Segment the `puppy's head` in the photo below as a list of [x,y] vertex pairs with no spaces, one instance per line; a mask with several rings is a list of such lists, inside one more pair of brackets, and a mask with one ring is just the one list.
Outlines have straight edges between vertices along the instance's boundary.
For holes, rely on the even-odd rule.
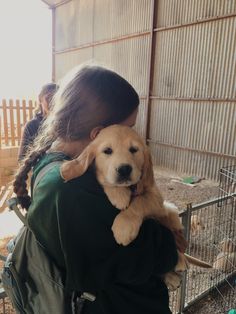
[[135,131],[128,126],[114,125],[101,130],[101,131],[95,139],[82,153],[79,157],[71,161],[63,163],[61,167],[61,176],[67,181],[82,175],[88,168],[91,163],[95,160],[96,172],[98,180],[102,185],[115,186],[128,186],[136,184],[141,181],[145,181],[152,180],[152,171],[151,158],[148,150],[143,141]]

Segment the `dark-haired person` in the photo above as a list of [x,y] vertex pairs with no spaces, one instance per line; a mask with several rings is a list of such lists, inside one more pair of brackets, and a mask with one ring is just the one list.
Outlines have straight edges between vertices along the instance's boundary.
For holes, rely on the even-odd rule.
[[39,127],[41,126],[42,122],[48,113],[50,109],[50,104],[55,93],[58,87],[55,83],[50,83],[46,84],[42,87],[38,97],[39,104],[35,111],[35,115],[33,119],[26,123],[23,133],[20,145],[18,156],[18,161],[19,161],[23,160],[27,152],[27,151],[32,144],[38,133]]
[[60,174],[59,165],[55,166],[45,174],[38,184],[31,199],[27,194],[26,181],[28,172],[33,168],[33,183],[40,170],[50,163],[57,160],[72,159],[80,154],[83,150],[96,136],[101,128],[114,124],[123,124],[131,127],[135,125],[139,102],[139,98],[133,87],[123,78],[114,72],[100,66],[84,66],[72,72],[60,86],[55,96],[53,109],[47,119],[34,147],[19,170],[14,182],[15,192],[20,197],[22,206],[28,209],[28,224],[38,240],[46,249],[49,255],[65,274],[65,283],[68,291],[87,292],[93,293],[96,297],[95,302],[85,301],[82,314],[170,314],[168,290],[162,279],[161,275],[173,269],[177,262],[177,252],[174,237],[170,231],[150,218],[144,222],[136,239],[126,247],[118,245],[114,239],[111,227],[119,210],[112,206],[101,187],[98,183],[92,168],[82,176],[65,183]]

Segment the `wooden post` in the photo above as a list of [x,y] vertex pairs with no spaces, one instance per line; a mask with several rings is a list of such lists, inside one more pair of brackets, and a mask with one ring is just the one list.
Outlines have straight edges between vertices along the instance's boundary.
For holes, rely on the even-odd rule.
[[22,104],[23,118],[23,125],[25,125],[27,121],[26,108],[26,100],[22,100]]
[[10,135],[11,141],[11,145],[14,146],[15,146],[15,128],[14,119],[13,104],[13,100],[11,99],[9,100],[9,104],[10,120],[10,131],[11,137]]
[[4,144],[7,145],[8,145],[9,141],[8,132],[7,114],[7,106],[6,99],[3,99],[2,103],[3,113],[3,120],[4,136]]

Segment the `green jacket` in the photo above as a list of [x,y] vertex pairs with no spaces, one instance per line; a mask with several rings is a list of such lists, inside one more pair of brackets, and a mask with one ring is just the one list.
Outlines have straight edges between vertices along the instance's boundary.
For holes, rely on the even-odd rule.
[[[83,314],[167,314],[171,313],[168,305],[169,301],[167,288],[159,276],[173,268],[177,262],[177,254],[174,239],[170,231],[160,225],[152,219],[146,220],[141,227],[138,237],[129,245],[125,247],[117,244],[114,239],[111,229],[112,224],[119,210],[112,206],[98,183],[92,170],[80,177],[65,183],[59,174],[59,167],[57,164],[53,169],[49,170],[36,187],[28,214],[29,224],[36,237],[45,248],[58,266],[62,269],[67,287],[72,290],[91,292],[97,296],[96,301],[86,303]],[[41,159],[35,167],[32,182],[40,170],[51,161],[67,158],[61,153],[50,153]]]

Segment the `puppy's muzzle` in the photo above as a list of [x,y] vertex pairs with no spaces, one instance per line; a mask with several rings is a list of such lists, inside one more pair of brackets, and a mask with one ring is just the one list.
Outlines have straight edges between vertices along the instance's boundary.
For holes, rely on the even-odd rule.
[[118,181],[121,182],[125,181],[130,180],[130,176],[132,171],[132,167],[128,164],[123,164],[121,165],[116,169],[118,174]]

